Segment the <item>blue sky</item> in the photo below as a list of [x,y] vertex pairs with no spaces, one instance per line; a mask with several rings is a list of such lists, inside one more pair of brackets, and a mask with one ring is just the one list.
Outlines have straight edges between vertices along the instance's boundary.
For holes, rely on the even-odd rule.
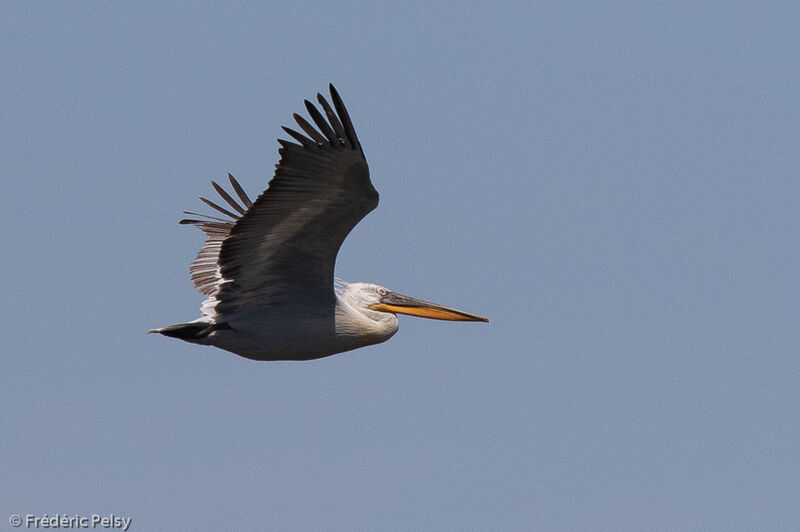
[[[789,3],[310,3],[6,3],[0,4],[0,165],[5,200],[0,219],[5,279],[0,407],[5,431],[0,443],[0,514],[5,527],[11,514],[110,514],[133,517],[132,529],[524,530],[797,530],[800,526],[800,282],[800,9]],[[338,256],[337,275],[491,317],[490,324],[457,324],[403,317],[399,333],[387,343],[307,363],[255,363],[225,352],[146,334],[147,329],[196,318],[201,303],[186,270],[203,240],[200,232],[177,224],[181,211],[203,208],[195,196],[210,193],[209,181],[233,173],[253,196],[263,189],[273,170],[281,127],[330,81],[342,92],[364,148],[382,204],[353,231]]]

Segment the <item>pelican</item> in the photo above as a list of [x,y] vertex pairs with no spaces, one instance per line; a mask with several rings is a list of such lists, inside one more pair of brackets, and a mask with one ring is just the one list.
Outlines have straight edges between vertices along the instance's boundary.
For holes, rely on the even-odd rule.
[[347,283],[333,277],[337,252],[351,229],[378,205],[379,195],[370,180],[368,166],[349,115],[334,85],[329,86],[333,108],[321,94],[316,95],[322,111],[306,99],[305,106],[316,127],[297,113],[292,116],[306,135],[284,126],[283,130],[297,142],[278,139],[280,159],[268,187],[253,203],[235,178],[228,173],[230,185],[238,200],[212,180],[212,185],[229,209],[200,196],[200,200],[227,218],[186,212],[194,218],[179,221],[200,228],[206,241],[189,269],[195,287],[205,296],[199,319],[148,331],[193,343],[214,346],[250,359],[262,361],[315,359],[386,341],[399,330],[398,313],[442,320],[488,322],[487,318],[405,296],[371,283]]

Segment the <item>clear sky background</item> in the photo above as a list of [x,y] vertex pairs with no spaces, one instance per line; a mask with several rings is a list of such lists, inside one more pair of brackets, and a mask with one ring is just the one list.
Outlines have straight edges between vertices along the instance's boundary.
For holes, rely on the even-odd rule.
[[[0,136],[2,293],[0,399],[0,528],[11,514],[109,514],[133,517],[132,530],[180,529],[481,530],[799,530],[800,514],[800,9],[791,3],[358,3],[97,3],[3,2],[0,7]],[[387,343],[311,362],[256,363],[223,351],[144,333],[147,329],[197,318],[202,297],[193,289],[186,268],[203,241],[200,231],[177,224],[183,210],[203,209],[196,196],[211,194],[209,181],[233,173],[254,197],[271,178],[281,127],[330,81],[342,92],[364,148],[382,204],[352,232],[340,254],[336,273],[345,280],[377,282],[400,292],[491,317],[491,323],[450,323],[402,317],[400,332]]]

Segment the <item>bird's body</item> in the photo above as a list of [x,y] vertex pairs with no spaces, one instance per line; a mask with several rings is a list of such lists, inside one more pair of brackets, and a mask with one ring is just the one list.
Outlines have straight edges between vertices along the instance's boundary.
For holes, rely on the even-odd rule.
[[349,117],[335,89],[330,86],[333,109],[320,94],[317,99],[326,117],[310,102],[304,102],[318,130],[299,115],[293,115],[306,135],[284,128],[300,144],[279,140],[281,158],[269,187],[252,203],[233,176],[228,179],[239,201],[213,181],[214,188],[233,211],[201,197],[203,201],[231,219],[203,215],[180,222],[198,226],[206,235],[206,243],[189,269],[197,290],[207,297],[197,321],[150,330],[198,344],[215,346],[254,360],[309,360],[385,341],[398,330],[397,313],[457,321],[489,321],[481,317],[396,294],[375,284],[334,282],[333,271],[338,250],[350,230],[378,204],[378,194],[370,181],[368,167]]
[[[334,305],[304,304],[267,304],[254,309],[247,309],[225,317],[224,326],[217,326],[218,318],[202,317],[191,323],[192,327],[188,330],[201,332],[182,339],[202,345],[212,345],[254,360],[309,360],[382,342],[394,335],[398,329],[399,322],[395,314],[368,310],[364,311],[350,304],[353,296],[374,286],[363,283],[352,283],[336,294]],[[184,325],[179,325],[177,331],[188,331]],[[169,331],[161,330],[163,334],[171,335]]]

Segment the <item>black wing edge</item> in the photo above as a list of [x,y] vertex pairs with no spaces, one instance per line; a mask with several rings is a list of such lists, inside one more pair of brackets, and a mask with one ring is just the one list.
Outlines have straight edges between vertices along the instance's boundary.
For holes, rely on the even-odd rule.
[[211,222],[232,223],[240,218],[251,206],[252,202],[236,179],[230,173],[228,175],[231,187],[239,198],[239,203],[221,186],[213,180],[211,182],[212,186],[219,195],[235,212],[235,213],[204,197],[199,197],[200,200],[209,206],[233,220],[228,220],[215,216],[197,213],[189,211],[184,211],[184,214],[200,217],[202,219],[183,219],[178,222],[181,224],[191,224],[196,225]]
[[281,139],[277,139],[283,149],[295,150],[299,148],[329,144],[333,147],[347,147],[355,150],[362,151],[361,146],[348,112],[338,92],[332,83],[329,86],[333,108],[321,93],[317,93],[317,100],[323,111],[324,116],[314,104],[308,100],[304,100],[305,107],[315,125],[313,125],[300,115],[294,112],[293,116],[303,133],[282,125],[283,130],[294,139],[297,143]]

